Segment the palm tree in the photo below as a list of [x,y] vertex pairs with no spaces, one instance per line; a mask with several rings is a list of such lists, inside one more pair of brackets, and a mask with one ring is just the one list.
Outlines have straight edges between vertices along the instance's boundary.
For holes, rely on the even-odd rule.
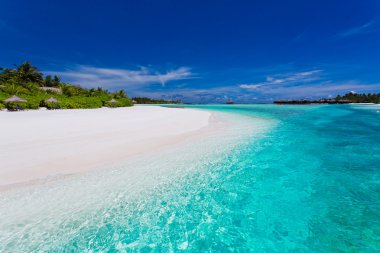
[[19,80],[24,83],[31,82],[37,83],[41,84],[43,81],[43,77],[40,71],[28,61],[25,61],[24,63],[18,66],[15,67],[17,67],[16,71],[16,75]]
[[47,75],[45,78],[45,82],[44,80],[45,86],[49,87],[53,86],[52,83],[52,76],[51,75]]
[[120,90],[116,92],[115,95],[117,98],[125,98],[127,95],[125,91],[124,90]]
[[52,81],[52,85],[55,87],[58,87],[61,81],[59,77],[56,75],[54,75],[54,77]]
[[8,81],[13,78],[15,77],[15,73],[16,71],[14,70],[1,67],[0,66],[0,71],[1,69],[2,73],[0,73],[0,81],[4,82]]
[[29,91],[25,89],[25,88],[19,85],[18,86],[14,80],[10,80],[7,84],[3,89],[6,93],[13,94],[18,94],[23,92],[26,93]]

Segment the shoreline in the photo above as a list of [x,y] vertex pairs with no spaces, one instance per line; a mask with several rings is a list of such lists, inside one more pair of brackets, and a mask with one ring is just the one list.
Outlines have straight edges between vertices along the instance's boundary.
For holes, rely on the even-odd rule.
[[[14,185],[6,191],[0,191],[0,213],[4,216],[0,225],[3,229],[1,237],[5,243],[0,248],[6,249],[14,245],[20,251],[29,251],[37,246],[42,250],[46,251],[58,249],[62,245],[69,245],[74,234],[81,234],[85,228],[92,229],[93,224],[98,228],[113,222],[120,224],[119,218],[126,219],[131,218],[135,220],[134,215],[152,214],[155,220],[161,212],[176,206],[177,197],[184,198],[184,204],[188,205],[191,197],[200,196],[193,201],[202,201],[202,189],[215,180],[214,176],[223,170],[230,177],[234,177],[233,166],[238,161],[236,156],[251,143],[266,136],[267,131],[276,125],[276,121],[250,115],[242,115],[221,110],[185,109],[165,109],[169,111],[175,110],[186,116],[188,111],[206,112],[207,124],[200,129],[180,135],[179,142],[174,141],[174,145],[168,145],[162,148],[134,156],[119,163],[97,168],[82,172],[38,181],[32,181],[19,185]],[[26,236],[23,234],[33,235],[33,240]],[[129,223],[128,227],[133,228],[133,224]],[[57,245],[57,240],[63,244]]]
[[[157,153],[164,149],[177,146],[183,143],[206,137],[218,128],[214,113],[193,109],[168,108],[157,106],[137,106],[130,108],[104,109],[59,111],[37,111],[19,112],[6,117],[0,113],[0,118],[8,118],[4,130],[0,132],[3,141],[0,145],[0,158],[5,168],[0,169],[0,191],[17,188],[27,185],[37,184],[73,175],[80,174],[109,167]],[[81,124],[91,119],[93,125]],[[29,128],[26,132],[20,134],[19,130]],[[127,119],[121,120],[120,116],[131,116]],[[123,126],[111,123],[124,123]],[[59,127],[63,122],[65,127]],[[54,125],[58,129],[51,129]],[[96,127],[97,123],[102,125]],[[70,130],[71,125],[75,126]],[[48,153],[48,157],[43,155]]]

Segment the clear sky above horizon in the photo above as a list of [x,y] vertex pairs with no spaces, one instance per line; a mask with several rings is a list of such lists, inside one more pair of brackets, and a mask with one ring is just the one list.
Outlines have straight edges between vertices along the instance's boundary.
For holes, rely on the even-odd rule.
[[57,74],[65,81],[87,87],[103,87],[110,90],[124,89],[132,96],[145,96],[161,98],[180,99],[190,102],[223,102],[230,97],[237,102],[270,102],[274,99],[285,98],[310,98],[327,97],[352,91],[359,92],[380,92],[380,1],[374,0],[358,1],[317,0],[261,1],[171,1],[167,0],[157,1],[95,1],[68,0],[57,2],[52,1],[0,0],[0,66],[9,67],[27,60],[38,66],[44,73]]

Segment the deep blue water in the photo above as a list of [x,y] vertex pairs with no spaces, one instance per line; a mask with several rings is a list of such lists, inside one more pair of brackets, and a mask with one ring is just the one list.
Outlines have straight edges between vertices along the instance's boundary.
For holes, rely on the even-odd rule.
[[[43,233],[25,229],[17,238],[27,241],[16,241],[4,233],[0,238],[7,238],[7,248],[20,249],[23,242],[29,242],[30,251],[71,252],[91,251],[96,252],[176,252],[180,251],[195,252],[380,252],[380,106],[347,105],[293,106],[260,105],[186,106],[193,108],[223,112],[233,115],[251,116],[243,119],[255,121],[257,117],[276,123],[259,138],[248,139],[214,162],[212,157],[206,162],[201,162],[198,169],[185,174],[175,182],[156,187],[147,198],[132,201],[125,198],[123,181],[115,183],[115,189],[104,197],[98,195],[99,199],[113,199],[104,207],[94,207],[94,213],[79,209],[74,214],[75,218],[68,218],[57,225],[48,219],[59,219],[53,215],[37,221],[36,226],[47,224],[52,228]],[[44,242],[37,238],[47,238]],[[178,169],[181,161],[178,157]]]

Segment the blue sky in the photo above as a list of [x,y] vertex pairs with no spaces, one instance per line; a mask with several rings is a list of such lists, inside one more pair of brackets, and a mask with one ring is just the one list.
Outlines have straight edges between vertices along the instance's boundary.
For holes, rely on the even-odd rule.
[[333,96],[351,91],[360,92],[380,92],[380,0],[355,1],[318,0],[214,1],[170,1],[166,0],[154,1],[141,0],[137,1],[84,1],[78,0],[54,1],[0,0],[0,66],[7,67],[29,60],[44,72],[61,76],[62,80],[88,87],[104,87],[110,90],[125,89],[130,96],[142,96],[172,98],[192,102],[223,102],[230,97],[237,102],[270,102],[274,99],[285,98],[312,98]]

